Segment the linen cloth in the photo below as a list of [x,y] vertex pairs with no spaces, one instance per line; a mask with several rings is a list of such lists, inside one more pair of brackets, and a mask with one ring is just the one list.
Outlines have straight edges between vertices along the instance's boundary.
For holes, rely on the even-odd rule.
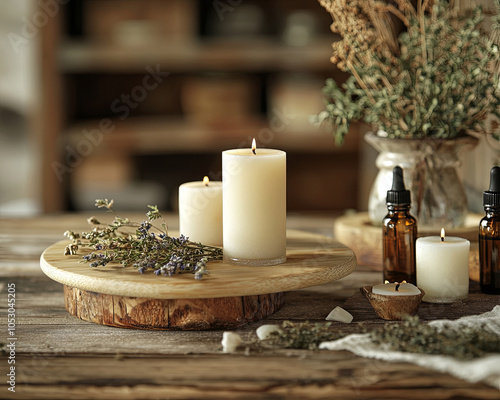
[[[374,344],[368,334],[352,334],[339,340],[321,343],[318,348],[332,350],[347,350],[359,356],[388,361],[408,362],[453,375],[469,382],[483,382],[500,390],[500,354],[494,354],[470,360],[459,360],[449,356],[420,354],[392,351],[386,346]],[[428,323],[440,329],[459,329],[465,326],[477,327],[484,325],[493,332],[500,336],[500,305],[496,305],[491,311],[482,314],[464,317],[456,320],[438,320]]]

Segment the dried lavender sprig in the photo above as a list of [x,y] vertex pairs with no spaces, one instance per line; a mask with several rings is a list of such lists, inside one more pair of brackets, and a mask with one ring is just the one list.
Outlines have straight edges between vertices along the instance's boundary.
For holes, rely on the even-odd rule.
[[[222,249],[190,241],[183,235],[177,238],[169,236],[166,222],[156,206],[148,206],[150,210],[146,214],[148,219],[138,224],[116,215],[114,220],[109,225],[103,225],[94,217],[89,218],[88,222],[95,227],[89,232],[76,233],[72,231],[66,231],[65,235],[74,242],[66,247],[64,254],[69,255],[77,254],[79,246],[87,248],[91,251],[83,257],[83,262],[89,262],[90,267],[106,266],[110,262],[120,263],[124,266],[132,266],[142,273],[150,269],[157,275],[170,276],[181,273],[193,273],[196,280],[209,273],[206,265],[210,261],[222,259]],[[115,213],[113,209],[114,200],[98,199],[95,204],[99,208],[105,208]],[[153,226],[150,222],[159,218],[163,220],[163,230]],[[121,228],[135,228],[135,234],[121,231]],[[150,232],[152,228],[156,229],[159,233]]]

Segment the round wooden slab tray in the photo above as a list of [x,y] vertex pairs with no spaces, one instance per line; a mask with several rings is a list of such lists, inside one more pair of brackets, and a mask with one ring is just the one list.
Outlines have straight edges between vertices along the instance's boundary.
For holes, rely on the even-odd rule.
[[[360,212],[345,215],[335,220],[334,229],[334,235],[335,239],[352,249],[356,255],[359,264],[364,265],[373,266],[381,270],[382,266],[382,247],[383,243],[382,232],[382,226],[375,226],[371,223],[367,212]],[[479,222],[482,216],[478,214],[469,214],[466,219],[464,227],[446,229],[446,236],[457,236],[467,239],[472,242],[478,242],[478,230]],[[431,230],[423,228],[418,228],[418,237],[425,236],[440,235],[440,229]],[[475,255],[477,255],[477,247],[475,253],[473,243],[471,243],[471,265],[474,265]]]
[[356,266],[356,258],[350,249],[325,236],[296,231],[287,231],[287,263],[274,266],[256,267],[230,265],[220,261],[209,263],[210,274],[199,281],[195,280],[192,274],[177,275],[173,277],[159,277],[150,272],[140,274],[133,268],[114,266],[91,268],[85,263],[81,263],[81,255],[64,257],[63,253],[68,241],[61,241],[47,248],[41,256],[41,269],[50,278],[64,285],[65,305],[70,314],[91,322],[112,326],[147,329],[220,329],[234,328],[266,317],[279,309],[284,303],[284,292],[322,284],[337,280],[350,274]]

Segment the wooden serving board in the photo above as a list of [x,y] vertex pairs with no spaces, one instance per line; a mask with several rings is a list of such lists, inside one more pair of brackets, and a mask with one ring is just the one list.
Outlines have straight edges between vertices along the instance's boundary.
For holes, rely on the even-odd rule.
[[141,274],[131,267],[123,267],[119,265],[93,268],[82,262],[82,255],[64,256],[63,252],[68,241],[59,242],[46,249],[41,257],[41,268],[48,277],[64,285],[66,309],[72,314],[87,321],[114,326],[149,329],[201,329],[230,328],[263,318],[279,309],[284,301],[283,292],[322,284],[337,280],[351,273],[356,265],[356,258],[350,249],[324,236],[296,231],[287,231],[287,260],[284,264],[260,267],[231,265],[218,261],[209,263],[210,274],[197,282],[191,273],[169,277],[157,276],[151,271]]
[[[355,253],[359,264],[374,267],[378,270],[382,270],[382,248],[383,244],[382,231],[382,226],[376,226],[371,223],[367,212],[360,212],[343,216],[336,219],[334,226],[334,237],[340,242],[352,249]],[[478,232],[479,222],[482,217],[481,215],[470,213],[466,219],[464,227],[446,229],[446,236],[457,236],[467,239],[471,242],[470,261],[470,277],[474,280],[478,280],[478,246],[474,242],[478,242]],[[422,228],[418,228],[418,236],[440,236],[440,229],[433,230]]]

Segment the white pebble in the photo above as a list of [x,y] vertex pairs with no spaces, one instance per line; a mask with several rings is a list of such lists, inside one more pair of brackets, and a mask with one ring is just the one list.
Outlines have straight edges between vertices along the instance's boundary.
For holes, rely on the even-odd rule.
[[223,352],[227,353],[231,353],[235,351],[238,346],[242,343],[242,338],[237,334],[233,332],[231,332],[225,331],[227,332],[223,332],[223,337],[221,343],[223,347]]
[[278,325],[273,325],[269,324],[267,325],[263,325],[258,328],[257,327],[256,333],[259,339],[262,340],[266,340],[270,338],[271,334],[271,333],[280,331],[280,329]]
[[345,323],[351,323],[353,319],[353,317],[350,313],[338,306],[337,306],[330,312],[326,318],[326,320],[331,321],[337,321]]

